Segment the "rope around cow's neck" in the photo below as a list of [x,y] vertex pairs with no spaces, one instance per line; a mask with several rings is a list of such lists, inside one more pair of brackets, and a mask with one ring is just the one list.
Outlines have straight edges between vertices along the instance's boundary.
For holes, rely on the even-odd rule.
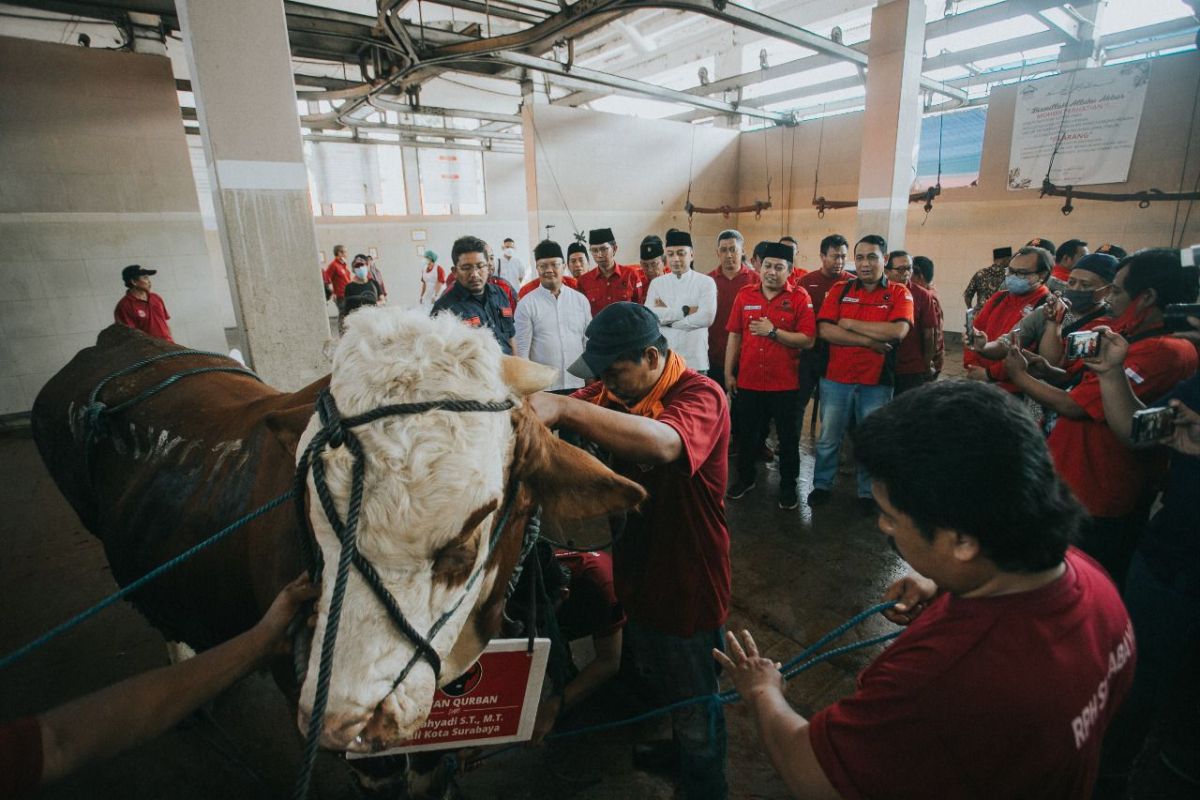
[[[295,482],[296,506],[311,576],[317,578],[323,567],[320,551],[307,536],[308,524],[303,491],[311,468],[315,490],[325,515],[341,546],[334,585],[327,614],[314,698],[301,767],[293,794],[295,800],[307,798],[326,707],[342,607],[350,566],[354,566],[383,604],[394,624],[414,646],[414,653],[393,684],[393,691],[407,676],[418,661],[424,659],[430,664],[436,679],[440,678],[441,660],[430,642],[460,607],[494,553],[498,538],[507,525],[520,484],[514,478],[506,491],[505,501],[492,532],[487,553],[469,578],[457,602],[437,619],[424,637],[408,621],[375,569],[357,549],[357,530],[364,489],[365,463],[361,442],[351,429],[391,416],[409,415],[434,410],[461,412],[498,412],[512,410],[512,401],[488,402],[449,400],[387,405],[359,415],[343,419],[329,390],[324,388],[318,396],[316,407],[321,426],[298,461]],[[344,523],[325,480],[325,466],[321,454],[326,447],[335,448],[345,445],[353,456],[350,497]]]

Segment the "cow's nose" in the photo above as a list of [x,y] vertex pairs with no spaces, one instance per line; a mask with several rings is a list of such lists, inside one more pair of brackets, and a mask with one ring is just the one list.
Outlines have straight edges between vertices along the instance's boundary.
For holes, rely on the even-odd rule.
[[[366,726],[369,721],[370,717],[359,714],[336,715],[327,713],[324,719],[320,736],[319,743],[322,748],[339,751],[361,749],[356,744],[355,740]],[[311,717],[302,709],[299,714],[302,733],[307,735]]]

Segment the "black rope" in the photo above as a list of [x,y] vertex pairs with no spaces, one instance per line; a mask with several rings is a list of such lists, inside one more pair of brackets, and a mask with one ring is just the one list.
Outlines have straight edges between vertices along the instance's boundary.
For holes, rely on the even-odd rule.
[[[294,487],[297,494],[296,507],[300,520],[300,531],[312,576],[319,575],[323,567],[320,550],[311,540],[304,500],[308,471],[312,472],[314,488],[323,511],[341,546],[323,640],[313,705],[303,753],[302,763],[292,796],[298,800],[307,797],[328,698],[333,659],[349,570],[353,566],[379,599],[395,626],[413,645],[413,655],[392,685],[393,692],[420,659],[428,662],[437,681],[441,676],[441,659],[430,642],[460,606],[482,571],[482,566],[470,576],[458,601],[432,625],[428,634],[422,636],[411,624],[373,566],[357,549],[357,532],[364,491],[366,461],[361,441],[352,429],[391,416],[410,415],[435,410],[459,412],[498,412],[512,410],[512,401],[486,402],[463,400],[443,400],[387,405],[350,417],[342,417],[330,390],[326,387],[317,396],[316,409],[321,426],[298,461]],[[352,456],[351,489],[345,520],[340,515],[327,483],[324,460],[320,455],[327,447],[334,449],[345,446]],[[484,565],[492,558],[499,535],[507,525],[520,483],[513,480],[506,494],[505,505],[493,531]]]

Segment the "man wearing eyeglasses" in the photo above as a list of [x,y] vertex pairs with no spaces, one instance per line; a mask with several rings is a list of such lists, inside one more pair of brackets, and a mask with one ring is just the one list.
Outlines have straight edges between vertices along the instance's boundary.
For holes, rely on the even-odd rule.
[[454,242],[451,253],[454,264],[455,284],[433,305],[432,314],[448,311],[475,327],[486,327],[491,330],[505,355],[513,355],[515,351],[515,329],[513,305],[501,289],[488,281],[489,260],[486,243],[476,237],[464,236]]
[[1004,362],[1012,332],[1025,316],[1043,305],[1052,294],[1045,284],[1054,266],[1054,256],[1047,250],[1034,246],[1021,247],[1008,264],[1003,288],[991,297],[974,317],[971,329],[964,332],[964,363],[969,378],[982,381],[994,382],[1007,391],[1017,394],[1018,388],[1009,381]]
[[[890,281],[885,274],[887,243],[882,236],[870,234],[855,244],[854,255],[857,276],[834,286],[827,292],[817,318],[819,337],[829,343],[829,361],[825,376],[820,382],[821,431],[817,446],[812,490],[808,497],[808,505],[815,507],[829,500],[837,472],[841,444],[852,417],[858,423],[892,399],[895,376],[896,349],[913,326],[913,298],[907,287]],[[858,507],[865,514],[876,514],[869,473],[860,464],[857,476]]]
[[897,354],[894,396],[933,380],[936,373],[934,363],[937,353],[936,335],[938,322],[936,309],[930,293],[913,280],[914,270],[913,258],[905,250],[896,250],[889,254],[885,272],[888,280],[907,287],[913,298],[913,325],[900,344]]

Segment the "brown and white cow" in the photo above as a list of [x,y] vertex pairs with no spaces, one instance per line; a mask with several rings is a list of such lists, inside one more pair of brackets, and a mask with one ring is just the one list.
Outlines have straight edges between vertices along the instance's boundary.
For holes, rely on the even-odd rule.
[[[537,502],[558,519],[586,518],[633,506],[644,498],[644,490],[554,437],[521,401],[549,379],[539,366],[502,356],[491,334],[449,318],[384,308],[360,310],[351,317],[335,355],[332,376],[288,395],[241,375],[221,373],[190,377],[108,419],[85,460],[87,395],[103,377],[146,357],[180,348],[117,325],[102,332],[96,346],[80,352],[38,395],[32,417],[35,439],[52,476],[90,531],[102,540],[118,583],[125,584],[289,488],[298,454],[319,428],[312,404],[327,384],[344,417],[384,405],[442,399],[516,402],[508,413],[439,411],[385,418],[356,429],[366,455],[365,495],[358,532],[358,549],[372,562],[413,627],[423,633],[465,594],[460,607],[431,642],[442,660],[441,681],[448,682],[469,666],[501,625],[506,584],[517,560],[526,519]],[[317,627],[299,702],[299,724],[305,728],[314,692],[320,650],[340,546],[314,495],[309,475],[309,531],[301,529],[289,504],[263,516],[136,593],[134,602],[167,636],[204,649],[247,628],[257,620],[281,587],[304,568],[301,537],[315,534],[326,564]],[[413,733],[430,711],[436,679],[423,659],[393,692],[390,687],[414,652],[359,575],[350,571],[321,742],[326,748],[370,750],[393,746]],[[100,398],[111,407],[181,370],[226,363],[212,356],[189,356],[156,363],[111,383]],[[325,451],[326,480],[341,514],[345,516],[352,458],[345,447]],[[489,535],[511,478],[519,478],[522,486],[494,552],[488,552]],[[274,672],[285,689],[295,690],[289,665],[279,664]],[[481,579],[466,589],[469,574],[482,568]]]

